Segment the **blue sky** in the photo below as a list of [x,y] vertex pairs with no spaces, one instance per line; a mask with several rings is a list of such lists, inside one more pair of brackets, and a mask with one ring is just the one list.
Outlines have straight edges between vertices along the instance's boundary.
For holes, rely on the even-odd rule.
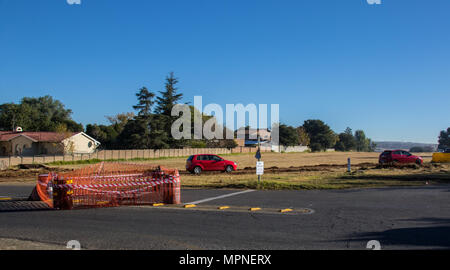
[[195,95],[203,95],[203,103],[234,104],[280,104],[280,118],[282,122],[297,126],[307,119],[322,119],[337,132],[341,132],[349,125],[353,130],[362,129],[374,140],[414,141],[435,143],[440,131],[450,126],[450,16],[450,0],[383,0],[381,5],[370,5],[364,0],[84,0],[80,5],[68,5],[65,0],[0,0],[0,103],[19,102],[22,97],[51,95],[73,110],[73,119],[84,124],[107,122],[104,116],[131,111],[136,101],[135,92],[144,85],[153,91],[162,91],[165,77],[172,70],[180,80],[179,88],[184,95],[184,102],[192,102]]

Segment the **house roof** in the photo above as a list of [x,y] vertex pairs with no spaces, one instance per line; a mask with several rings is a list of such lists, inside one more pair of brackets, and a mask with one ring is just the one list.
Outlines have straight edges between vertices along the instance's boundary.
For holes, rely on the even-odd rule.
[[65,139],[73,136],[80,133],[80,132],[61,133],[53,132],[20,132],[4,131],[0,131],[0,141],[9,141],[17,137],[22,136],[26,137],[35,142],[51,142],[56,143],[61,142]]

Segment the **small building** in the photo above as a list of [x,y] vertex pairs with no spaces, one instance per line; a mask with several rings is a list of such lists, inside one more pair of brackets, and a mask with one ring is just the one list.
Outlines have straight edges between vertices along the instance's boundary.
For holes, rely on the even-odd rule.
[[235,132],[238,139],[243,140],[244,146],[249,147],[256,147],[258,144],[258,136],[260,137],[260,141],[261,145],[270,143],[271,139],[272,139],[271,132],[270,130],[266,129],[258,129],[240,128]]
[[93,153],[98,147],[100,143],[83,132],[65,132],[61,133],[55,132],[22,132],[20,128],[15,131],[0,131],[0,156],[25,156],[48,155],[78,154]]

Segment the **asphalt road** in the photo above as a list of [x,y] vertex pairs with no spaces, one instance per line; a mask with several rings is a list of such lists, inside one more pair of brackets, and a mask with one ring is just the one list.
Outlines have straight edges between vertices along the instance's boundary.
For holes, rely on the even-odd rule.
[[[84,249],[220,249],[279,249],[283,250],[298,249],[366,249],[367,242],[371,240],[379,240],[382,249],[450,249],[450,185],[439,186],[371,189],[315,191],[255,191],[215,200],[200,203],[196,209],[141,207],[127,207],[64,211],[20,211],[0,212],[0,238],[24,240],[48,244],[65,246],[68,240],[78,240]],[[238,192],[238,190],[182,190],[182,201],[186,203]],[[32,186],[10,186],[0,185],[0,196],[25,197],[31,192]],[[295,212],[282,214],[276,211],[290,207],[295,210],[311,209],[315,212]],[[247,211],[251,207],[260,207],[261,211],[253,212]],[[231,209],[219,210],[216,207],[227,205]]]

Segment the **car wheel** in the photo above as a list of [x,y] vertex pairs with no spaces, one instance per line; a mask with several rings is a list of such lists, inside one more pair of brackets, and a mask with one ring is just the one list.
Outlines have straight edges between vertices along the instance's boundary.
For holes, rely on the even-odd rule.
[[198,175],[201,174],[202,170],[202,168],[198,166],[194,168],[194,174]]
[[399,164],[398,160],[394,160],[392,163],[393,166],[398,166]]
[[230,173],[234,171],[233,167],[229,165],[229,166],[226,167],[225,171],[228,173]]
[[422,161],[419,159],[417,159],[416,162],[417,165],[421,166],[422,165]]

